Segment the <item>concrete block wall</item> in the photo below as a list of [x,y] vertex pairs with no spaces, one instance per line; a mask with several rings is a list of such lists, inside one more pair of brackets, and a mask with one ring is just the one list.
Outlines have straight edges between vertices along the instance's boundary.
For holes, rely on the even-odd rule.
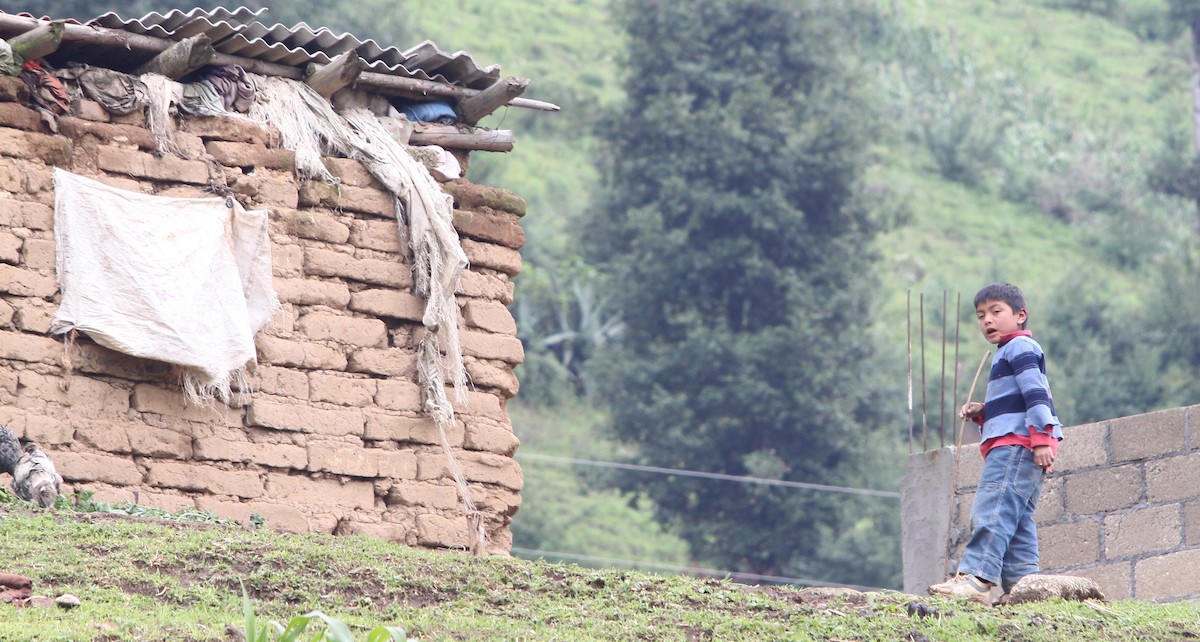
[[[1036,515],[1043,572],[1077,575],[1096,579],[1109,599],[1136,599],[1158,601],[1200,599],[1200,481],[1200,406],[1191,406],[1066,428],[1054,470],[1046,479]],[[970,532],[970,512],[982,464],[977,445],[967,445],[960,450],[948,534],[948,566],[952,573]],[[935,490],[927,480],[931,470],[952,471],[943,453],[923,453],[910,459],[910,475],[922,470],[926,481],[905,490],[907,494],[951,497],[947,485],[952,475],[941,474],[942,487]],[[906,557],[906,589],[923,590],[918,581],[908,587],[909,561]],[[904,516],[906,524],[919,516],[920,510]],[[929,505],[932,515],[947,507]]]
[[[49,450],[66,480],[66,492],[87,488],[108,501],[131,500],[172,510],[192,506],[243,521],[258,513],[270,527],[297,532],[365,533],[423,547],[468,546],[468,525],[433,424],[424,417],[414,365],[423,302],[412,293],[411,268],[401,247],[391,196],[355,161],[330,158],[324,162],[341,181],[340,190],[320,182],[297,183],[292,174],[293,153],[270,145],[278,137],[247,122],[220,117],[182,120],[177,142],[190,158],[156,157],[154,140],[140,115],[117,118],[87,100],[50,135],[36,113],[25,107],[25,87],[19,79],[0,77],[0,421]],[[231,189],[247,208],[270,208],[275,287],[284,305],[257,339],[259,363],[251,388],[230,407],[199,408],[185,404],[176,373],[168,364],[129,357],[101,347],[81,335],[64,368],[64,342],[46,335],[57,306],[51,174],[55,165],[127,190],[166,195],[206,196],[209,184]],[[512,193],[459,180],[442,185],[455,198],[455,224],[471,263],[459,290],[462,347],[472,387],[449,438],[485,520],[491,552],[507,552],[511,545],[509,522],[521,503],[522,471],[512,456],[518,445],[505,406],[519,387],[512,370],[524,357],[509,306],[521,261],[523,201]]]

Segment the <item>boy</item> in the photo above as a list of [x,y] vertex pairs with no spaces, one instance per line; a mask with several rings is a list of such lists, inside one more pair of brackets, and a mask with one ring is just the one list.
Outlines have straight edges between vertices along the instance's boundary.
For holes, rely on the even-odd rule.
[[1005,282],[985,286],[974,299],[980,331],[990,343],[997,345],[984,403],[968,402],[961,407],[960,416],[974,420],[981,428],[984,464],[972,511],[972,535],[965,548],[955,578],[928,588],[930,595],[964,596],[983,604],[990,604],[990,588],[999,583],[1006,594],[1020,578],[1039,571],[1039,550],[1034,516],[1045,473],[1051,470],[1062,435],[1045,372],[1045,358],[1040,346],[1025,328],[1028,315],[1020,289]]

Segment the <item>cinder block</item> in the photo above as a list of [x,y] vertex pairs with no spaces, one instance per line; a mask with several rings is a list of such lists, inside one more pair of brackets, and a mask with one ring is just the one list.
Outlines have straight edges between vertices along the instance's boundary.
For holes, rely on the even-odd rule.
[[1184,455],[1179,455],[1146,462],[1145,467],[1147,498],[1151,503],[1194,498],[1197,494],[1196,480],[1200,478],[1200,451]]
[[1065,479],[1062,475],[1053,474],[1045,479],[1034,517],[1038,525],[1057,521],[1065,515],[1065,500],[1064,485]]
[[1157,601],[1189,597],[1200,593],[1200,587],[1197,583],[1197,569],[1200,569],[1200,549],[1191,549],[1170,553],[1138,561],[1134,565],[1135,599]]
[[1178,504],[1167,505],[1141,509],[1126,513],[1113,514],[1103,517],[1104,537],[1104,560],[1113,560],[1133,556],[1141,557],[1148,553],[1165,551],[1176,547],[1183,541],[1182,506]]
[[1065,479],[1066,512],[1071,515],[1091,515],[1119,510],[1133,506],[1143,499],[1145,485],[1143,481],[1142,473],[1138,465],[1128,464],[1120,466],[1070,474]]
[[1075,522],[1055,524],[1038,528],[1042,572],[1050,573],[1057,572],[1076,566],[1090,564],[1100,561],[1100,522],[1091,518],[1085,518]]
[[1185,504],[1184,509],[1184,529],[1186,536],[1186,544],[1190,546],[1200,546],[1200,500],[1193,500]]
[[1101,422],[1063,428],[1064,440],[1060,443],[1054,466],[1056,472],[1065,473],[1103,466],[1108,463],[1109,421]]
[[1111,443],[1113,464],[1150,458],[1155,456],[1180,452],[1186,448],[1186,413],[1184,407],[1156,412],[1113,420],[1111,424]]
[[1107,600],[1113,601],[1131,599],[1133,595],[1132,579],[1133,575],[1133,562],[1121,562],[1119,563],[1102,565],[1088,568],[1073,570],[1070,574],[1091,579],[1098,583]]

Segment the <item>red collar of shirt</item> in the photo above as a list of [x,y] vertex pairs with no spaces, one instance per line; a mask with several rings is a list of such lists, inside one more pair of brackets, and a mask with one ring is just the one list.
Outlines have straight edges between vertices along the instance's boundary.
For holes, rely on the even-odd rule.
[[1032,337],[1032,332],[1027,330],[1019,330],[1014,332],[1002,335],[998,344],[998,347],[1002,347],[1009,342],[1014,339],[1021,336]]

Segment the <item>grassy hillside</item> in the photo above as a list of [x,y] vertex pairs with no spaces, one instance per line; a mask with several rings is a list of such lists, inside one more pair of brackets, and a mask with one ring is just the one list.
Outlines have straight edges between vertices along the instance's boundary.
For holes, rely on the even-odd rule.
[[0,602],[0,639],[11,641],[240,640],[244,622],[239,585],[243,581],[259,621],[284,621],[315,609],[349,624],[355,640],[366,640],[366,630],[382,625],[402,627],[410,639],[433,640],[830,640],[993,640],[999,638],[1080,642],[1120,639],[1150,642],[1196,637],[1200,608],[1194,604],[1155,605],[1130,601],[1096,605],[1057,602],[992,609],[941,600],[917,600],[901,594],[749,587],[723,581],[667,578],[619,570],[592,570],[505,558],[482,558],[410,549],[363,537],[285,536],[262,530],[68,511],[33,513],[13,503],[11,496],[1,499],[0,539],[6,551],[3,571],[31,577],[36,595],[74,594],[83,605],[68,611],[55,608],[17,608]]

